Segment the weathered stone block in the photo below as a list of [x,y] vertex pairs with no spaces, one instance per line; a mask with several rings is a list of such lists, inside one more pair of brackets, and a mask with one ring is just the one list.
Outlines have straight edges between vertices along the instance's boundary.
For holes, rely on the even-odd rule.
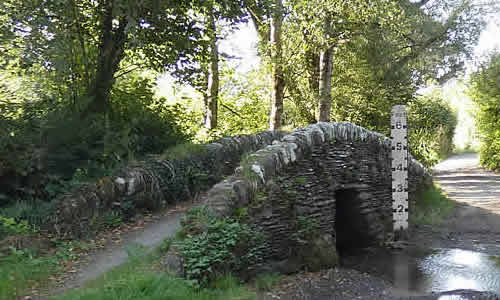
[[303,267],[310,271],[314,272],[318,271],[322,269],[327,269],[335,266],[338,264],[339,260],[338,254],[336,249],[336,245],[333,237],[329,234],[325,234],[318,237],[313,240],[305,245],[299,248],[298,256],[302,262]]

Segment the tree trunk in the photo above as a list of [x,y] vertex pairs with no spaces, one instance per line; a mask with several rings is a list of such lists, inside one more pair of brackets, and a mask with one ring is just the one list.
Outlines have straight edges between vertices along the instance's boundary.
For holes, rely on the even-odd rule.
[[331,86],[333,63],[333,59],[334,51],[333,47],[330,47],[324,51],[322,51],[320,59],[320,69],[319,92],[319,102],[318,109],[317,118],[319,122],[330,122],[330,116],[332,100],[331,97]]
[[282,0],[276,0],[276,5],[271,22],[271,26],[270,35],[272,51],[271,59],[272,69],[272,84],[271,107],[269,126],[269,130],[279,130],[281,127],[281,119],[283,111],[283,96],[285,83],[284,80],[281,62],[282,62],[282,44],[281,39],[283,15],[283,5]]
[[209,66],[207,74],[207,90],[205,94],[205,128],[210,130],[217,128],[218,114],[218,103],[219,81],[219,77],[218,62],[219,58],[218,51],[216,29],[216,25],[214,15],[212,10],[209,17],[210,37],[210,57]]
[[107,0],[100,3],[103,13],[100,27],[99,50],[97,62],[96,74],[92,82],[88,93],[89,97],[89,103],[87,107],[84,111],[83,116],[87,116],[89,113],[106,112],[109,107],[109,97],[111,89],[115,81],[114,76],[118,69],[121,61],[124,56],[124,46],[126,39],[125,29],[127,22],[125,17],[120,18],[118,27],[113,30],[113,0]]
[[316,51],[312,51],[310,50],[308,51],[307,52],[307,59],[309,75],[310,75],[309,80],[309,87],[312,93],[317,97],[319,96],[319,92],[320,72],[320,56]]

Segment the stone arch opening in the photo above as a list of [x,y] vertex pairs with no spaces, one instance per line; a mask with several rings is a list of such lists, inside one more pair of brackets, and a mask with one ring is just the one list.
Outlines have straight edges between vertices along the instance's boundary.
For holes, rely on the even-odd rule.
[[349,188],[345,189],[340,189],[335,191],[336,208],[335,213],[335,220],[336,242],[337,251],[340,256],[344,256],[356,252],[373,244],[373,238],[370,234],[370,225],[365,214],[363,214],[363,200],[358,191],[353,188]]

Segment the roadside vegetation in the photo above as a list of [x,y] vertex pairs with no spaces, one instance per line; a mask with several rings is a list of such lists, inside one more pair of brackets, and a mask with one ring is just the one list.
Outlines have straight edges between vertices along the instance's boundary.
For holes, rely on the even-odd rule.
[[449,156],[454,150],[454,146],[453,139],[457,122],[456,114],[444,99],[441,91],[437,90],[431,94],[419,97],[408,105],[408,114],[409,134],[408,141],[412,155],[426,167],[431,167]]
[[[238,219],[234,218],[219,219],[202,208],[196,208],[189,211],[182,221],[182,229],[172,238],[167,238],[155,249],[148,251],[139,245],[132,244],[127,247],[128,261],[103,274],[96,279],[88,282],[82,287],[51,298],[55,300],[84,299],[110,300],[121,299],[155,299],[190,300],[194,299],[209,300],[255,300],[258,292],[269,290],[281,280],[281,275],[272,273],[259,274],[249,282],[242,281],[241,276],[237,272],[258,260],[259,250],[255,246],[260,234],[250,231],[243,221],[244,215]],[[183,268],[187,278],[181,278],[166,267],[164,260],[166,255],[180,255],[187,262]],[[205,230],[206,234],[200,234],[200,230]]]
[[54,242],[47,241],[39,236],[17,236],[10,239],[16,239],[17,247],[10,246],[2,252],[0,259],[0,300],[9,300],[18,298],[27,294],[38,294],[45,289],[48,283],[56,277],[59,273],[71,271],[71,267],[74,260],[85,254],[88,249],[87,245],[81,242]]
[[222,275],[212,282],[210,286],[202,288],[194,280],[186,280],[165,272],[161,262],[161,247],[148,254],[142,247],[131,245],[128,250],[129,261],[102,275],[97,279],[87,283],[85,287],[65,293],[64,295],[53,297],[54,300],[73,300],[94,299],[98,300],[133,299],[142,299],[149,300],[156,299],[189,300],[193,299],[210,300],[224,299],[231,300],[248,300],[255,299],[255,292],[230,275]]
[[492,53],[488,60],[481,65],[478,71],[471,75],[469,94],[477,105],[477,125],[481,144],[480,149],[480,157],[481,163],[486,167],[498,171],[500,170],[500,85],[498,79],[500,76],[500,52]]
[[442,223],[446,217],[447,217],[452,213],[455,206],[454,202],[447,197],[445,193],[440,187],[439,185],[434,183],[432,186],[418,191],[416,197],[416,203],[412,209],[413,209],[410,214],[410,220],[413,224],[428,225],[436,225]]

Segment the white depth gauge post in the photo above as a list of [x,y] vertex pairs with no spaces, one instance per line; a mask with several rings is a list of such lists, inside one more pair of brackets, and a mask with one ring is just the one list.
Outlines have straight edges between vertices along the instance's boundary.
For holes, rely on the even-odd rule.
[[392,149],[391,153],[392,159],[392,192],[393,226],[395,239],[397,240],[405,236],[405,233],[408,228],[408,138],[407,115],[406,106],[402,105],[394,105],[391,111],[391,129]]

